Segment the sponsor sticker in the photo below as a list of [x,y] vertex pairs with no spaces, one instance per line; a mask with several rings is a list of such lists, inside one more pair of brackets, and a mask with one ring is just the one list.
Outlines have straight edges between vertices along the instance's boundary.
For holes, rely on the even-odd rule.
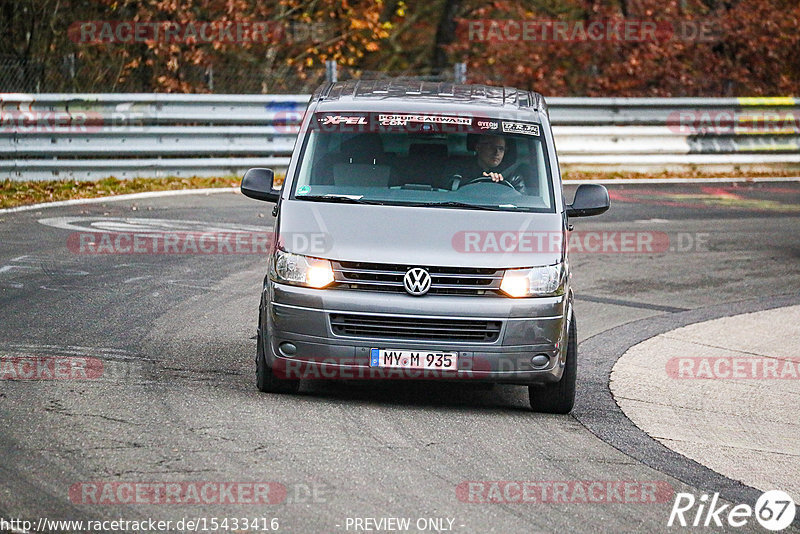
[[468,125],[472,124],[472,117],[463,117],[439,115],[398,114],[394,114],[388,115],[380,114],[377,121],[382,125],[393,125],[406,126],[409,122],[418,123],[434,123],[441,124]]
[[486,121],[477,121],[477,126],[482,130],[494,130],[498,129],[499,125],[499,123],[498,122]]
[[366,117],[362,116],[352,116],[330,115],[326,115],[317,119],[324,125],[366,125],[367,123]]
[[502,124],[502,129],[503,133],[520,134],[538,136],[540,135],[539,125],[533,124],[517,122],[508,122],[504,121]]

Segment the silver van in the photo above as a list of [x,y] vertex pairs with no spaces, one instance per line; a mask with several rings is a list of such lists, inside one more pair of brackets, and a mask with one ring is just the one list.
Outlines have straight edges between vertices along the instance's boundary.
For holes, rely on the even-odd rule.
[[282,189],[273,189],[274,172],[261,168],[248,170],[240,187],[247,197],[275,203],[275,234],[260,304],[256,361],[257,387],[263,392],[296,392],[302,379],[399,379],[460,380],[527,385],[533,411],[568,414],[574,404],[577,360],[577,334],[567,244],[570,218],[604,213],[609,207],[609,196],[603,185],[580,185],[571,204],[566,204],[546,103],[540,94],[511,88],[395,80],[326,83],[314,93],[306,111]]

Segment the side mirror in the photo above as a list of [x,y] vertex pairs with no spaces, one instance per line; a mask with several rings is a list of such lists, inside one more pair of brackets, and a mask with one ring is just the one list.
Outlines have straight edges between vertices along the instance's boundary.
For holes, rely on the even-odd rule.
[[574,199],[572,204],[566,206],[566,214],[570,217],[580,217],[597,215],[603,213],[609,209],[610,205],[610,201],[608,191],[603,185],[595,184],[581,184],[576,191]]
[[241,192],[246,196],[258,200],[268,201],[277,203],[279,199],[279,191],[273,189],[274,179],[274,174],[273,170],[265,168],[252,168],[246,172],[241,183]]

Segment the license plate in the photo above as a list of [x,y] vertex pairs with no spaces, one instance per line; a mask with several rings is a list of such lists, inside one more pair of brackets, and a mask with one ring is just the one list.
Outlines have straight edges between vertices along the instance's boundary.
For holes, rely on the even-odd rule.
[[422,369],[453,370],[457,370],[457,353],[453,352],[424,351],[401,349],[381,349],[371,348],[370,363],[371,367],[399,368]]

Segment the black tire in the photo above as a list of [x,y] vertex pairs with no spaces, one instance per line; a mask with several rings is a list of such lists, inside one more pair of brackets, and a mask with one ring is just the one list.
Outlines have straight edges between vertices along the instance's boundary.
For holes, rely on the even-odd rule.
[[574,406],[576,387],[577,365],[577,330],[576,321],[573,314],[568,329],[568,341],[565,368],[560,382],[543,385],[529,385],[529,399],[532,410],[539,413],[568,414]]
[[256,372],[256,384],[259,391],[266,393],[281,393],[290,394],[297,393],[299,389],[300,380],[284,379],[277,378],[274,374],[273,370],[267,365],[264,350],[264,342],[260,330],[257,337]]

